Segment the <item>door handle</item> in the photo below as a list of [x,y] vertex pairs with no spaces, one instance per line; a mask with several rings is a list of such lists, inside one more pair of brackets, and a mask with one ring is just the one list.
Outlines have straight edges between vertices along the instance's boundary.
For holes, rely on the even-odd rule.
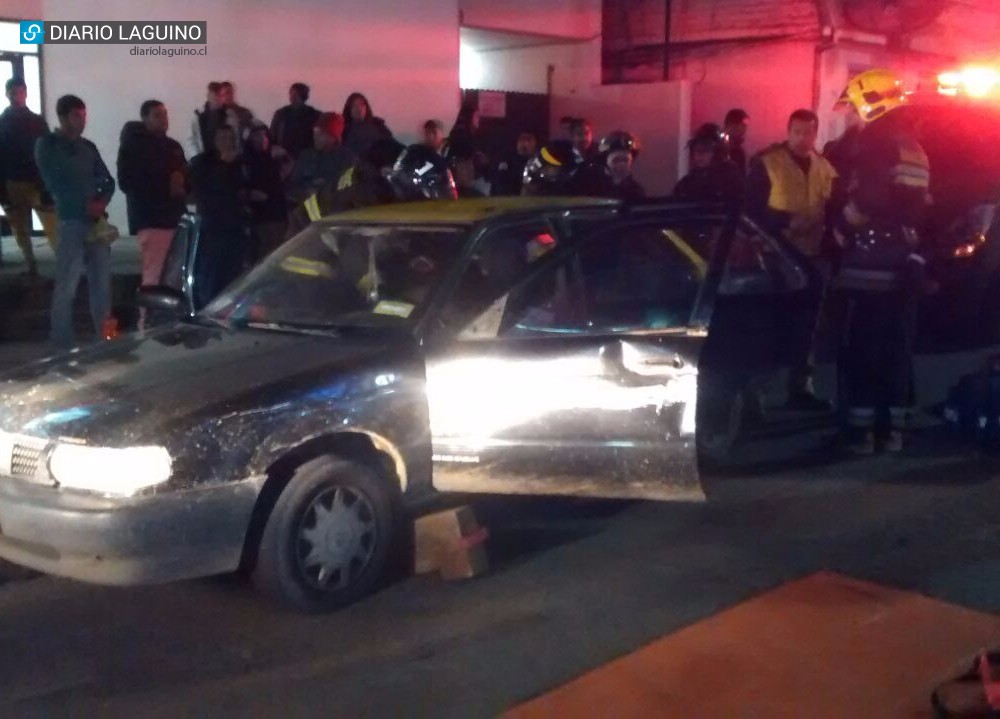
[[647,358],[642,361],[643,365],[654,367],[671,367],[675,369],[682,369],[685,365],[684,361],[679,355],[675,355],[672,357],[665,357]]
[[624,386],[637,386],[643,384],[644,380],[642,376],[628,369],[624,361],[621,343],[617,341],[601,346],[599,358],[604,375]]
[[[613,377],[621,384],[629,386],[645,386],[662,382],[662,377],[649,376],[629,369],[624,360],[621,344],[616,342],[601,347],[599,355],[602,367],[606,376]],[[686,366],[684,359],[678,354],[664,356],[650,357],[640,360],[640,364],[645,367],[681,369]]]

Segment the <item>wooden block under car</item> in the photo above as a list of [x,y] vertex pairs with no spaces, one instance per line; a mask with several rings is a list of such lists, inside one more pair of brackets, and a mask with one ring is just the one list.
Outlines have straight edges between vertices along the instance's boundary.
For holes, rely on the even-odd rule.
[[489,567],[485,549],[485,544],[488,534],[485,528],[480,527],[471,508],[466,505],[419,518],[415,524],[415,573],[422,574],[439,571],[445,580],[466,579],[485,573]]

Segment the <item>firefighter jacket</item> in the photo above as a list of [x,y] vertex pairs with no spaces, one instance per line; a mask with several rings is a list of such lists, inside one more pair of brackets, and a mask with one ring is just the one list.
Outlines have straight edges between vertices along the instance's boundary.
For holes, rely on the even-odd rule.
[[293,236],[307,227],[313,222],[331,214],[390,202],[394,199],[389,185],[380,175],[377,169],[360,164],[349,169],[342,174],[336,185],[324,185],[293,210],[289,219],[288,237]]
[[915,229],[920,223],[929,199],[930,167],[926,153],[898,116],[891,114],[876,121],[864,130],[859,138],[855,162],[848,188],[848,202],[838,223],[838,233],[845,245],[838,285],[850,289],[882,291],[897,289],[909,263],[923,265],[924,261],[918,251],[918,237]]

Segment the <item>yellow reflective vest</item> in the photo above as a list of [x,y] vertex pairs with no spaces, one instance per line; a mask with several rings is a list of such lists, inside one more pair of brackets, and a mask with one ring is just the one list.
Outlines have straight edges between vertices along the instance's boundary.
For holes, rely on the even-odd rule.
[[800,229],[788,231],[788,240],[807,256],[814,257],[820,254],[825,220],[826,206],[832,195],[837,172],[829,162],[817,153],[813,153],[808,174],[796,163],[789,149],[784,145],[778,145],[764,152],[760,157],[769,177],[771,188],[768,205],[770,209],[788,213],[805,218],[809,222]]

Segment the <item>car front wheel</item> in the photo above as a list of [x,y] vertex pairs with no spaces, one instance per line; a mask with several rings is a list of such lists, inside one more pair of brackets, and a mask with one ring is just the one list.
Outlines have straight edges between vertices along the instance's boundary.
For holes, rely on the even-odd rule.
[[301,466],[278,499],[263,531],[254,572],[254,584],[263,593],[295,609],[314,612],[330,610],[349,605],[375,590],[386,574],[393,547],[398,516],[394,495],[387,482],[363,464],[329,456],[315,459]]

